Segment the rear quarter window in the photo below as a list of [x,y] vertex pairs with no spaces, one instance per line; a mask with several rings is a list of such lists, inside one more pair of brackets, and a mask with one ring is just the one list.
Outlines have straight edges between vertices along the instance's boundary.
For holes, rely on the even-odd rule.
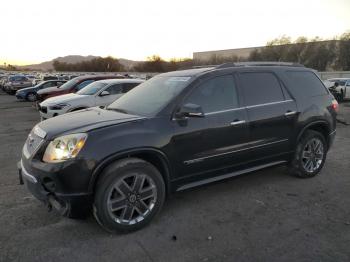
[[289,85],[296,91],[300,94],[303,94],[303,96],[309,96],[307,97],[313,96],[324,95],[328,94],[328,93],[325,87],[320,80],[313,72],[305,71],[287,71],[286,74],[289,80]]

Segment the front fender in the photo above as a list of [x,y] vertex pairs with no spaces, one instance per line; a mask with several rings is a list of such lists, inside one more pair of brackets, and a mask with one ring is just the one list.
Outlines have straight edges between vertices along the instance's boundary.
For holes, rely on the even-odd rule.
[[109,156],[101,161],[95,168],[92,173],[89,185],[88,191],[94,194],[94,189],[99,177],[105,168],[110,164],[117,160],[137,155],[142,154],[148,153],[153,154],[160,159],[164,168],[163,168],[165,172],[161,172],[162,177],[163,176],[167,191],[170,192],[170,165],[169,161],[165,153],[158,149],[149,147],[145,147],[141,148],[135,148],[130,150],[119,152]]

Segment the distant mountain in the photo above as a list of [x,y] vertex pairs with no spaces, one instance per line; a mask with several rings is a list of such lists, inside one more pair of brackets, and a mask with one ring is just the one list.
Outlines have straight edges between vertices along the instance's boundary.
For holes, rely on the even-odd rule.
[[[62,62],[69,63],[76,63],[84,61],[88,61],[95,58],[98,58],[98,56],[90,56],[92,55],[87,56],[73,55],[68,55],[70,56],[58,57],[50,61],[43,62],[38,64],[27,65],[23,66],[17,66],[20,68],[26,69],[39,70],[46,71],[53,70],[53,60],[57,60],[62,63]],[[140,62],[141,61],[136,61],[120,58],[119,61],[126,69],[127,70],[132,67],[136,64]]]

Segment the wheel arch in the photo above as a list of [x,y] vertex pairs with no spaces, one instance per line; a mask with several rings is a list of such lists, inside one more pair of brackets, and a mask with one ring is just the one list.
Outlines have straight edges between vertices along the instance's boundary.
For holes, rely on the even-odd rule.
[[300,131],[297,138],[297,141],[298,143],[304,133],[308,130],[313,130],[318,132],[322,134],[327,142],[328,145],[329,141],[329,135],[331,131],[331,129],[330,125],[327,121],[322,120],[318,121],[315,121],[308,124]]
[[116,153],[106,158],[100,163],[97,166],[94,170],[91,177],[89,185],[89,192],[95,193],[95,187],[101,175],[105,168],[116,161],[132,157],[141,159],[150,163],[155,166],[163,177],[166,188],[166,194],[170,193],[170,165],[167,156],[161,151],[157,149],[153,148],[137,148],[139,149],[134,149],[123,152]]

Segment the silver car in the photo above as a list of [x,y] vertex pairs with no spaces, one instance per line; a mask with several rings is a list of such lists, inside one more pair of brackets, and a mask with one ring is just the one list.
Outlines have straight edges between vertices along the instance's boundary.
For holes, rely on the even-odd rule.
[[16,75],[14,76],[10,76],[5,84],[4,89],[5,91],[11,94],[15,94],[17,90],[19,90],[23,88],[30,87],[32,86],[32,81],[28,78],[26,76]]

